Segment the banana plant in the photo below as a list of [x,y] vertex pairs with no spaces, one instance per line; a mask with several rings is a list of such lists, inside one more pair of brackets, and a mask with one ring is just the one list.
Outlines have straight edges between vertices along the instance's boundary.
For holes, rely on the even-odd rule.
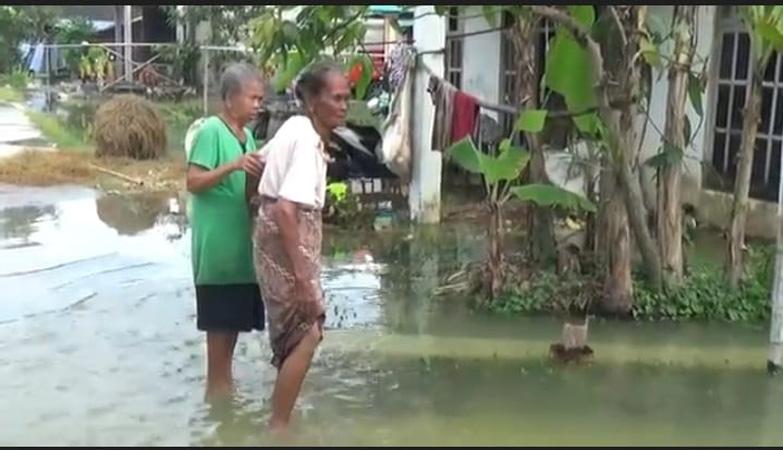
[[[484,273],[483,286],[486,300],[493,301],[500,295],[505,279],[503,251],[503,232],[504,228],[503,209],[505,204],[514,198],[541,206],[556,207],[575,210],[595,211],[595,206],[584,197],[553,185],[537,184],[521,184],[520,175],[530,162],[530,155],[524,148],[513,145],[510,139],[506,139],[500,144],[498,154],[493,156],[485,153],[477,148],[471,137],[466,137],[452,145],[446,152],[452,161],[468,172],[481,175],[484,182],[486,193],[485,202],[490,214],[488,229],[489,242],[486,269]],[[535,129],[539,123],[543,124],[541,112],[526,112],[521,115],[517,128],[526,128]]]

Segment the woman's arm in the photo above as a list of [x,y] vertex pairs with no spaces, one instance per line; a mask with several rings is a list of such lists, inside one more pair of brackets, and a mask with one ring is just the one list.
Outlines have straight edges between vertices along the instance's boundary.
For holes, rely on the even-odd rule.
[[195,194],[203,192],[210,189],[218,184],[227,176],[242,167],[238,164],[242,161],[238,160],[220,166],[212,170],[210,170],[195,164],[189,164],[187,174],[186,187],[189,192]]

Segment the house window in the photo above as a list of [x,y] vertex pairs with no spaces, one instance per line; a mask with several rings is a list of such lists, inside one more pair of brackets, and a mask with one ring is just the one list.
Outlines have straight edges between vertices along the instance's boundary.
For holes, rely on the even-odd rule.
[[462,33],[463,29],[463,22],[459,17],[459,9],[455,7],[449,9],[449,15],[447,21],[445,68],[446,79],[454,86],[458,89],[462,89],[463,56],[464,38],[455,35]]
[[[737,158],[741,142],[745,101],[749,91],[751,64],[750,38],[736,13],[736,7],[720,7],[718,25],[719,53],[717,57],[717,81],[712,122],[713,128],[711,162],[714,177],[705,176],[707,186],[714,189],[731,190],[736,176]],[[764,76],[761,100],[761,119],[755,144],[751,181],[750,196],[759,199],[773,201],[777,200],[780,166],[781,144],[783,138],[783,62],[774,52],[770,59]]]

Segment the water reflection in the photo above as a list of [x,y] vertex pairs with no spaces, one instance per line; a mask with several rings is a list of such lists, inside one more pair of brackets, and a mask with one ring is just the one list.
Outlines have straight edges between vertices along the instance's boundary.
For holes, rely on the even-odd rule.
[[133,236],[143,231],[149,230],[155,226],[160,216],[168,211],[171,194],[165,193],[161,194],[130,194],[126,195],[114,194],[108,194],[95,199],[97,214],[101,221],[117,231],[121,235]]
[[0,229],[3,239],[18,239],[24,243],[28,243],[31,235],[33,234],[36,228],[36,224],[45,221],[49,221],[56,220],[57,211],[53,205],[40,206],[34,205],[28,205],[19,207],[9,208],[0,211]]

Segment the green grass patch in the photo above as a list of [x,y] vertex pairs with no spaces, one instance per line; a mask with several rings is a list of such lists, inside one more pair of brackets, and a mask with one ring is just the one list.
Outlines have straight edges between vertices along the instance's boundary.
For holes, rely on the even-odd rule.
[[84,134],[69,128],[65,125],[55,116],[46,113],[34,111],[27,111],[28,117],[31,121],[41,132],[46,139],[55,144],[59,149],[77,151],[87,151],[91,150],[92,146],[85,137]]
[[21,91],[14,88],[10,86],[0,86],[0,102],[19,102],[23,101],[23,94]]

